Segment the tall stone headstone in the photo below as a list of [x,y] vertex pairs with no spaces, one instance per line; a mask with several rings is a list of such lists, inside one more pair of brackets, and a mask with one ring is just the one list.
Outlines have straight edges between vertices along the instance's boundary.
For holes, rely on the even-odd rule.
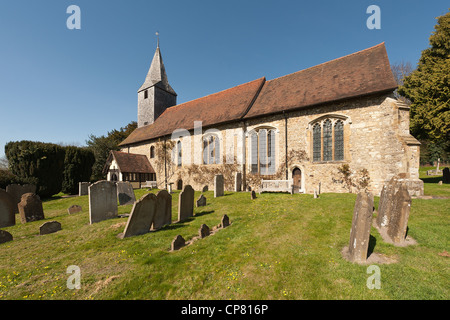
[[156,198],[156,204],[155,215],[153,223],[152,229],[156,230],[161,228],[164,226],[172,223],[172,197],[167,190],[162,190],[157,193]]
[[31,193],[27,193],[22,196],[21,202],[18,204],[19,212],[21,218],[21,222],[23,223],[35,221],[45,219],[43,209],[42,202],[37,194]]
[[373,204],[374,202],[372,193],[360,192],[357,197],[354,208],[350,238],[348,250],[348,259],[353,262],[359,262],[357,263],[365,262],[367,258],[373,211]]
[[194,189],[189,185],[185,185],[182,191],[179,195],[178,210],[178,221],[183,221],[191,217],[193,217],[194,197]]
[[224,196],[224,179],[223,175],[215,175],[214,180],[214,198]]
[[90,183],[88,182],[79,182],[79,196],[88,195],[88,190]]
[[15,225],[15,210],[17,206],[12,197],[12,196],[2,189],[0,189],[0,228],[7,227]]
[[149,232],[155,217],[156,212],[156,208],[157,198],[155,194],[149,193],[140,198],[137,202],[134,203],[131,213],[129,217],[123,234],[123,238],[128,237],[144,234]]
[[444,184],[450,184],[450,169],[447,167],[442,170],[443,176],[443,180],[442,180]]
[[398,187],[398,179],[394,176],[388,183],[384,185],[380,194],[380,200],[379,200],[377,216],[376,220],[376,224],[378,228],[385,229],[387,228],[389,223],[391,214],[392,212],[394,196],[395,192]]
[[240,192],[242,189],[242,173],[240,172],[236,172],[235,175],[235,192]]
[[119,203],[119,205],[127,205],[132,204],[136,201],[134,192],[133,187],[129,181],[118,181],[117,183],[116,181],[117,189],[117,195]]
[[96,223],[104,220],[118,217],[117,192],[117,188],[114,182],[107,181],[99,181],[93,184],[88,188],[89,198],[89,208],[90,224]]
[[395,194],[392,208],[392,212],[389,223],[387,227],[387,233],[390,238],[394,244],[403,242],[406,237],[407,228],[411,204],[411,198],[408,191],[406,184],[402,183],[399,189]]
[[15,213],[18,213],[18,205],[21,200],[23,195],[27,193],[36,193],[36,187],[35,185],[27,184],[23,185],[15,184],[11,184],[6,187],[6,192],[10,194],[12,197],[16,205],[15,209]]

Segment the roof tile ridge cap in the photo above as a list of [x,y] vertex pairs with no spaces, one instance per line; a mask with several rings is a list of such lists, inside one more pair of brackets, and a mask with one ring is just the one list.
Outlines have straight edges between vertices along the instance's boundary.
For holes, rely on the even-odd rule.
[[363,53],[363,52],[371,50],[376,48],[385,44],[385,42],[376,45],[359,51],[351,53],[347,55],[330,60],[311,67],[306,68],[289,74],[266,81],[269,82],[293,75],[294,74],[317,68],[322,67],[327,64],[355,55]]

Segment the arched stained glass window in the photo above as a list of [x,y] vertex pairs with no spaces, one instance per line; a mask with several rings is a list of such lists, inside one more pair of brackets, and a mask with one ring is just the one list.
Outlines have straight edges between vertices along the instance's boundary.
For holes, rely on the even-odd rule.
[[328,119],[324,122],[323,127],[323,161],[331,161],[332,159],[332,125],[331,121]]
[[265,175],[267,174],[267,163],[268,165],[267,156],[267,130],[263,129],[259,131],[259,142],[258,146],[259,150],[259,158],[260,174]]
[[269,163],[268,164],[268,174],[275,174],[275,131],[273,130],[269,130],[268,133],[268,153],[267,151]]
[[208,135],[208,136],[203,138],[203,164],[219,164],[220,162],[220,140],[217,136],[213,135],[212,136]]
[[339,161],[344,160],[344,137],[343,126],[343,122],[339,120],[335,123],[334,130],[334,159],[335,161]]
[[320,123],[316,123],[313,128],[313,161],[321,161],[321,127]]
[[252,132],[250,136],[251,156],[251,173],[258,173],[258,136],[256,132]]

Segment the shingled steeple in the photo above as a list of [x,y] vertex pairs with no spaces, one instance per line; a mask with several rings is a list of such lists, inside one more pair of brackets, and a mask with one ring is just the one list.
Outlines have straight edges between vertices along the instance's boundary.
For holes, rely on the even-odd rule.
[[138,127],[144,126],[152,123],[169,107],[176,105],[176,99],[177,95],[173,88],[169,84],[161,54],[158,40],[158,45],[155,52],[150,68],[144,82],[138,91]]

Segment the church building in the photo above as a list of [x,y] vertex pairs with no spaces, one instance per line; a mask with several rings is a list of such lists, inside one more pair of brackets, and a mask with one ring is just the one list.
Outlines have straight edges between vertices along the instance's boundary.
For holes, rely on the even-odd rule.
[[[409,132],[409,107],[395,99],[393,92],[398,87],[393,76],[384,43],[319,65],[274,79],[268,80],[264,77],[194,100],[177,105],[177,94],[169,83],[158,44],[148,74],[138,92],[138,128],[121,143],[121,156],[131,155],[144,155],[148,160],[158,187],[162,189],[172,182],[177,189],[188,183],[196,190],[201,190],[206,186],[213,188],[215,174],[223,174],[226,190],[259,190],[266,183],[293,186],[294,192],[311,193],[320,188],[320,192],[355,192],[365,188],[378,196],[384,184],[395,175],[406,180],[411,195],[423,195],[423,184],[419,177],[419,162],[420,144]],[[235,186],[235,173],[240,173],[242,181],[241,186]]]

